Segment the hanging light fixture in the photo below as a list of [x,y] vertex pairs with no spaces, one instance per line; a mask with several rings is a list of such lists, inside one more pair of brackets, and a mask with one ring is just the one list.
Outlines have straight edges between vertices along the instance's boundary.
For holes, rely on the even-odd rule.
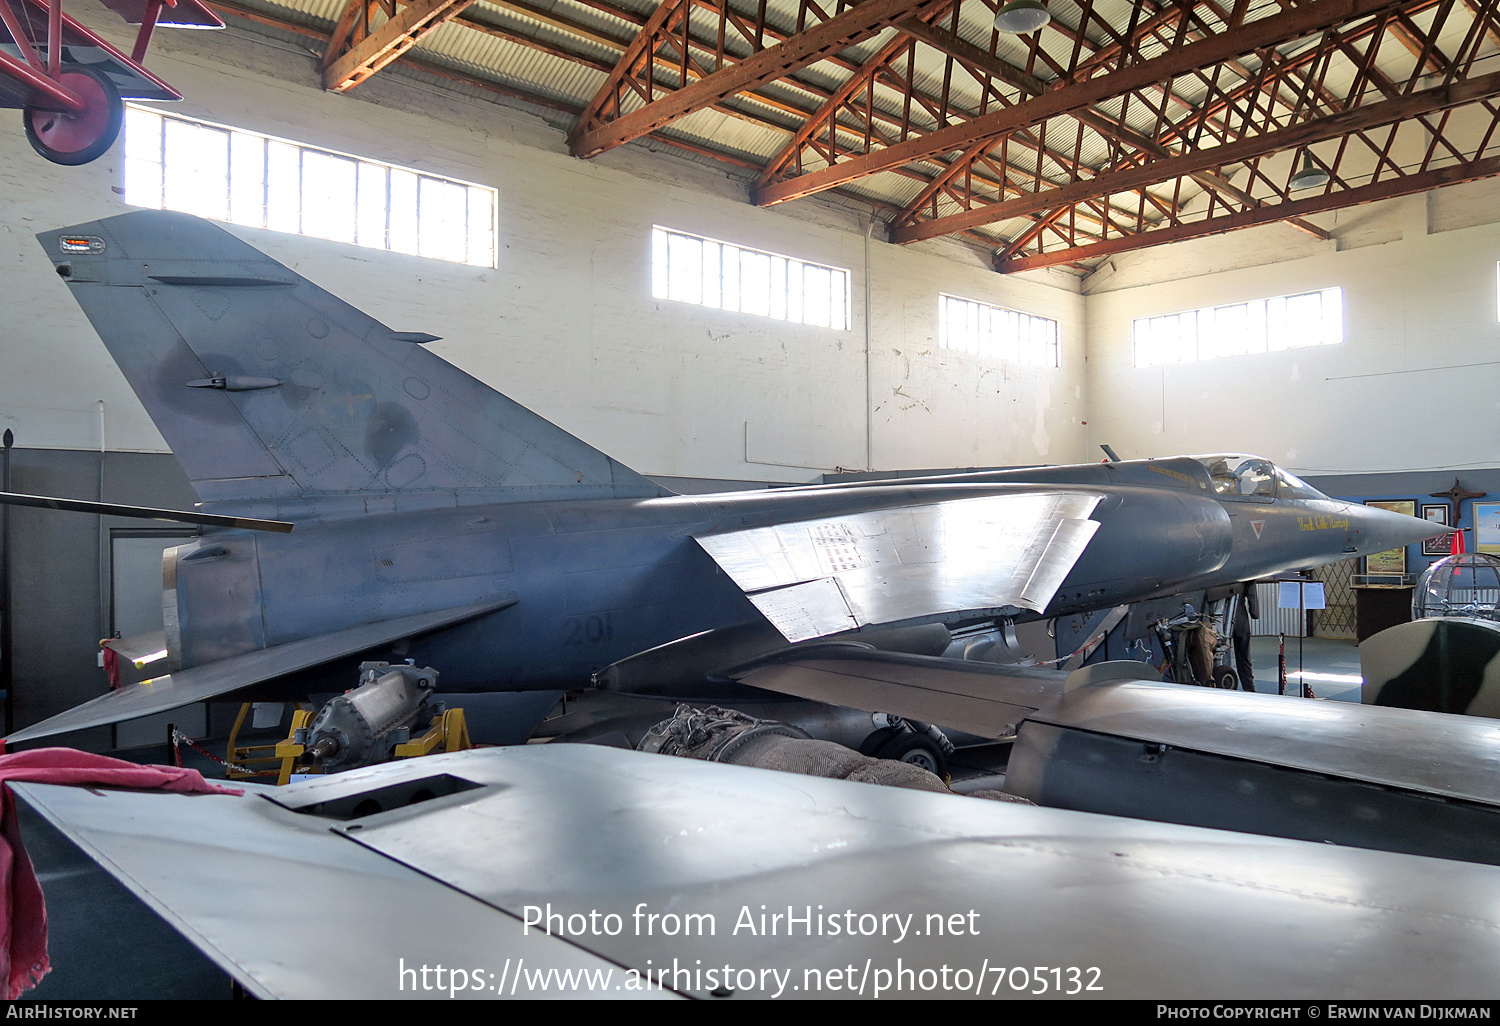
[[1051,21],[1050,14],[1040,0],[1011,0],[997,11],[993,24],[996,31],[1009,34],[1028,34],[1044,27]]
[[1328,184],[1331,177],[1327,171],[1313,163],[1310,153],[1304,153],[1304,159],[1303,166],[1291,177],[1289,185],[1292,190],[1302,190],[1322,187]]

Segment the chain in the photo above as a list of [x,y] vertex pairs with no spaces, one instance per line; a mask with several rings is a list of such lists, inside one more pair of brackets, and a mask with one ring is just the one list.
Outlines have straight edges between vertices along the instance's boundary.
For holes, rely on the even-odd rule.
[[175,763],[180,769],[183,765],[180,746],[184,743],[203,756],[233,772],[246,775],[269,776],[277,776],[279,772],[272,770],[252,770],[242,765],[228,762],[202,747],[185,734],[174,727],[171,734],[171,741]]

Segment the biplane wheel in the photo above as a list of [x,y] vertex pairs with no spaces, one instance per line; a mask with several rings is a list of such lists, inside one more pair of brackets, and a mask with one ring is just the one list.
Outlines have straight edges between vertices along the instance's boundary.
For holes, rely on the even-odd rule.
[[114,143],[121,129],[124,107],[116,87],[106,75],[88,66],[75,64],[63,68],[56,81],[87,104],[82,111],[65,113],[28,107],[23,114],[26,135],[35,151],[48,160],[61,165],[75,166],[91,162],[105,153]]

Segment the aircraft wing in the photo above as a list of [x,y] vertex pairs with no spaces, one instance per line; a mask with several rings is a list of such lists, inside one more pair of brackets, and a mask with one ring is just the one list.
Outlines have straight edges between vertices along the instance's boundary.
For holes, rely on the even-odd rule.
[[937,724],[989,739],[1012,737],[1021,721],[1055,705],[1070,685],[1122,679],[1158,680],[1160,675],[1148,664],[1122,660],[1089,668],[1072,677],[1065,671],[871,650],[863,646],[833,643],[784,651],[728,674],[740,683],[801,698],[873,712],[884,712]]
[[1103,496],[1086,491],[1044,490],[885,508],[823,519],[795,521],[699,535],[696,540],[788,640],[794,642],[870,626],[923,621],[948,614],[1018,607],[1041,611],[1047,606],[1100,525],[1088,518]]
[[510,594],[492,601],[373,622],[196,666],[118,689],[10,735],[5,741],[14,744],[73,730],[115,723],[164,712],[206,699],[227,695],[239,689],[406,638],[461,623],[516,603],[516,595]]
[[864,784],[584,745],[550,744],[484,749],[388,764],[280,788],[202,797],[13,783],[18,795],[256,996],[297,998],[696,997],[1058,996],[1171,999],[1487,998],[1500,954],[1500,867]]
[[[224,27],[224,22],[209,8],[198,0],[177,0],[173,6],[162,5],[157,15],[156,26],[163,27],[219,29]],[[105,5],[129,24],[141,25],[152,0],[104,0]]]

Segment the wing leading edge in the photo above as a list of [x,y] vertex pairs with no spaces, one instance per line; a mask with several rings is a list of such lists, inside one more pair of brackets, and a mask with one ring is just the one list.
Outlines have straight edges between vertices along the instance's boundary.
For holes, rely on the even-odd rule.
[[115,723],[168,711],[205,699],[215,698],[267,680],[352,655],[374,647],[460,623],[514,604],[518,600],[513,593],[492,601],[373,622],[192,667],[111,692],[10,735],[5,741],[14,744],[73,730]]
[[870,626],[918,621],[954,613],[1016,607],[1041,611],[1047,606],[1097,530],[1098,523],[1088,518],[1103,497],[1095,493],[1051,490],[949,500],[705,535],[695,539],[789,641],[795,642]]

